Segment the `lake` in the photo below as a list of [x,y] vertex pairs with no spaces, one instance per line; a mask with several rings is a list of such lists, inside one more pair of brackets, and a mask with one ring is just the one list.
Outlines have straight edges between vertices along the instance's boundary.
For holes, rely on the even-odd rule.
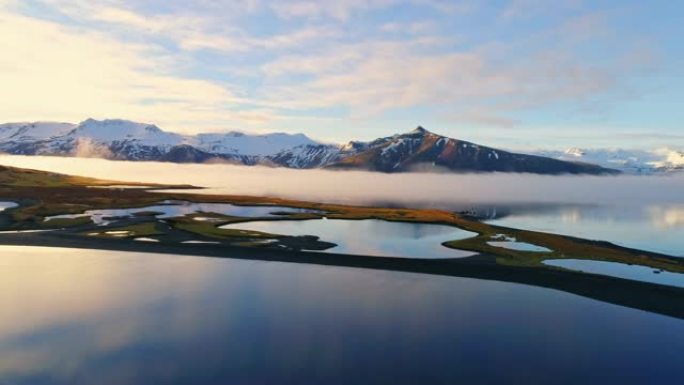
[[681,377],[681,355],[684,350],[684,321],[612,305],[556,291],[509,283],[417,274],[299,264],[101,251],[0,246],[0,383],[15,384],[233,384],[358,384],[545,383],[563,384],[594,382],[599,379],[604,383],[676,383]]
[[665,271],[656,270],[643,266],[601,261],[586,260],[566,259],[555,259],[550,260],[544,260],[544,264],[582,272],[612,276],[627,279],[679,287],[684,288],[684,274],[672,273]]
[[238,229],[285,235],[317,235],[323,241],[335,243],[337,246],[324,251],[328,252],[361,255],[435,259],[460,258],[471,256],[477,254],[469,251],[451,249],[441,245],[443,242],[463,239],[476,236],[475,233],[448,226],[428,224],[392,222],[376,220],[280,220],[278,221],[258,221],[225,225],[220,227],[227,229]]
[[572,235],[590,239],[607,240],[621,245],[684,257],[684,173],[662,176],[631,176],[609,177],[581,176],[546,176],[519,174],[420,174],[416,173],[394,174],[289,169],[211,164],[180,164],[149,162],[131,162],[76,158],[0,155],[0,164],[130,182],[188,184],[209,187],[192,193],[217,193],[280,197],[349,204],[376,204],[409,207],[422,207],[461,211],[474,209],[484,212],[493,224]]
[[[48,221],[55,219],[64,219],[75,218],[83,216],[89,216],[94,223],[100,226],[105,226],[119,219],[132,217],[138,213],[156,213],[155,218],[162,219],[176,217],[198,213],[214,213],[228,216],[247,217],[269,217],[301,213],[322,213],[321,211],[306,209],[302,209],[278,206],[245,206],[229,204],[213,203],[198,203],[182,201],[164,201],[159,204],[139,208],[127,209],[110,209],[90,210],[77,214],[57,215],[44,218]],[[197,216],[197,220],[211,221],[217,218]]]
[[487,223],[516,228],[568,235],[588,239],[609,241],[622,246],[641,249],[675,256],[684,257],[684,204],[614,205],[588,205],[568,205],[546,206],[542,208],[524,207],[512,207],[505,210],[503,215],[499,209],[495,219],[488,220]]

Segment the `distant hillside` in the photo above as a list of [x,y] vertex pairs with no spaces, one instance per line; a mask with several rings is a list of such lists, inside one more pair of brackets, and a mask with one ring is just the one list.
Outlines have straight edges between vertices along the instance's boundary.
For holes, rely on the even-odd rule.
[[72,176],[42,171],[4,166],[0,166],[0,188],[5,187],[59,187],[90,186],[107,185],[112,183],[112,182],[83,177]]

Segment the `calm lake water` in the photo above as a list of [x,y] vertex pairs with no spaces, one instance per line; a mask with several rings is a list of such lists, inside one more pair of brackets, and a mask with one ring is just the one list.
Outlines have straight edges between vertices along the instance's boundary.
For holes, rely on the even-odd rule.
[[492,281],[312,265],[99,251],[0,246],[0,384],[336,384],[575,383],[679,383],[684,349],[684,321],[541,288]]
[[239,229],[286,235],[314,235],[319,236],[321,240],[334,243],[339,245],[324,251],[347,254],[435,259],[440,258],[461,258],[475,255],[475,253],[447,248],[440,244],[447,241],[463,239],[476,236],[476,233],[471,232],[448,226],[426,224],[391,222],[379,220],[306,220],[302,221],[283,220],[279,221],[259,221],[226,225],[221,228],[234,229]]
[[566,205],[548,206],[543,208],[515,207],[507,209],[502,217],[498,211],[499,217],[488,221],[488,223],[517,228],[562,234],[589,239],[609,241],[619,245],[677,256],[684,257],[684,204],[650,205],[634,205],[571,206]]
[[[115,209],[89,210],[79,214],[67,215],[60,215],[47,217],[46,222],[53,219],[70,218],[74,218],[82,216],[90,216],[95,224],[102,226],[112,223],[115,219],[111,218],[126,218],[142,212],[156,212],[160,214],[155,216],[160,219],[182,216],[195,213],[213,213],[231,216],[248,217],[271,217],[277,215],[301,213],[321,213],[320,211],[277,206],[242,206],[229,204],[211,203],[197,203],[182,201],[166,201],[161,204],[131,209]],[[200,217],[200,219],[209,219]]]
[[562,267],[567,269],[589,273],[607,275],[622,278],[647,282],[657,283],[671,286],[684,287],[684,274],[672,273],[665,271],[659,271],[644,266],[632,265],[602,261],[567,259],[560,259],[558,260],[547,260],[542,263],[552,266]]
[[425,207],[459,211],[481,207],[490,208],[492,223],[535,230],[555,232],[592,239],[606,240],[622,245],[684,257],[684,172],[667,176],[631,176],[609,177],[583,176],[546,176],[523,174],[459,174],[338,172],[319,170],[299,170],[214,164],[180,164],[149,162],[133,162],[57,157],[0,155],[0,164],[121,181],[196,185],[209,188],[191,192],[198,193],[244,194],[352,204],[378,204],[409,207]]

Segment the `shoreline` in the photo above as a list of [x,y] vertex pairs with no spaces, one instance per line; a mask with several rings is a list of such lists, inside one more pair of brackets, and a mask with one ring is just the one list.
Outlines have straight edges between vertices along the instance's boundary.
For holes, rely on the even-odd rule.
[[[110,250],[311,264],[493,280],[553,289],[605,302],[677,318],[684,319],[684,288],[550,267],[542,263],[548,259],[581,259],[639,265],[662,271],[684,274],[684,259],[620,246],[607,242],[582,239],[555,234],[490,225],[464,215],[444,210],[357,206],[268,197],[237,195],[209,195],[186,192],[162,192],[140,188],[90,188],[95,185],[104,186],[130,185],[122,182],[106,181],[2,166],[0,170],[0,200],[16,202],[19,206],[0,212],[0,228],[4,230],[56,230],[48,232],[0,233],[0,244],[20,246],[34,246]],[[222,229],[225,224],[264,220],[358,220],[371,219],[409,223],[428,223],[453,227],[476,233],[474,237],[441,243],[446,247],[475,252],[476,256],[447,260],[365,256],[315,252],[334,245],[311,235],[297,236]],[[102,209],[144,208],[168,200],[186,201],[194,203],[217,203],[241,206],[280,206],[307,209],[313,212],[288,214],[275,217],[226,215],[219,212],[200,213],[217,219],[210,222],[194,220],[197,212],[159,220],[154,211],[117,219],[111,224],[99,227],[87,216],[79,215],[89,210]],[[538,253],[491,246],[488,241],[503,234],[519,241],[547,248],[550,252]],[[150,236],[162,238],[160,243],[138,242],[132,238]],[[45,217],[76,213],[76,217],[45,222]],[[212,241],[220,244],[180,244],[188,240]],[[278,247],[257,242],[264,239],[276,239]],[[107,232],[126,235],[124,237],[108,236]]]
[[55,232],[29,233],[0,234],[0,245],[50,247],[104,250],[190,256],[307,264],[392,271],[400,272],[490,280],[527,285],[556,290],[612,304],[654,313],[684,320],[684,288],[566,270],[538,268],[497,264],[495,256],[484,254],[466,258],[445,260],[433,259],[419,259],[336,254],[311,251],[276,250],[272,249],[243,247],[231,245],[148,243],[124,239],[95,239]]

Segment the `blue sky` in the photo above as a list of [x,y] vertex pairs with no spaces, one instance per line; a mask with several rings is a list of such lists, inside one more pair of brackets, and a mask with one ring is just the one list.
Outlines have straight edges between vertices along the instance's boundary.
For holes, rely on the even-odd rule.
[[0,84],[4,84],[0,99],[0,121],[81,120],[88,118],[124,118],[155,123],[165,129],[186,133],[234,130],[253,132],[302,132],[324,141],[341,142],[350,139],[370,139],[412,129],[419,124],[441,134],[507,148],[617,147],[684,147],[684,51],[680,36],[684,35],[684,4],[674,1],[583,1],[507,0],[495,1],[385,0],[290,1],[284,0],[185,1],[177,0],[0,0]]

